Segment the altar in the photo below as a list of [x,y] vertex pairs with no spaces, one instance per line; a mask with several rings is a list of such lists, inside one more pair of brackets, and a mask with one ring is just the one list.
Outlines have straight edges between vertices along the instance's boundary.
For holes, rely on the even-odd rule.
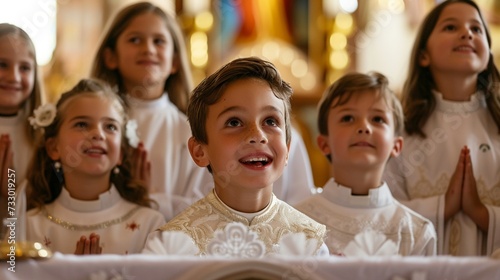
[[239,259],[184,257],[145,255],[113,255],[87,256],[65,255],[56,252],[52,258],[44,260],[16,260],[15,273],[4,260],[0,266],[0,279],[10,280],[41,279],[103,280],[116,279],[138,280],[175,279],[185,280],[246,279],[306,279],[317,280],[326,279],[333,280],[340,279],[351,280],[355,279],[400,280],[468,279],[481,280],[500,279],[500,260],[483,257],[450,257],[446,256],[426,257],[378,257],[358,259],[332,256],[326,257],[269,257],[261,259]]

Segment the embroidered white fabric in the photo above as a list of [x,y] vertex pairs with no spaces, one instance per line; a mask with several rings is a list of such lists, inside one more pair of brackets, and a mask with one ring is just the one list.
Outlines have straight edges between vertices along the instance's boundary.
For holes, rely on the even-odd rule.
[[315,239],[308,239],[304,233],[300,232],[301,233],[291,233],[285,234],[279,242],[277,249],[277,253],[281,255],[296,256],[311,256],[315,255],[315,253],[318,247],[318,241]]
[[190,236],[180,231],[176,231],[168,232],[168,238],[155,238],[157,231],[155,231],[148,236],[148,240],[146,244],[146,251],[143,251],[143,253],[148,254],[173,255],[180,255],[193,256],[199,254],[199,250],[198,248]]
[[362,257],[377,256],[389,256],[398,254],[398,248],[396,244],[391,240],[386,237],[386,235],[371,229],[367,229],[357,234],[352,241],[348,243],[344,250],[344,254],[349,257],[350,256]]
[[214,233],[214,237],[207,247],[207,254],[210,255],[228,257],[253,258],[257,258],[262,257],[266,253],[265,244],[258,239],[258,234],[250,229],[250,228],[238,222],[234,222],[229,224],[223,229],[218,230]]

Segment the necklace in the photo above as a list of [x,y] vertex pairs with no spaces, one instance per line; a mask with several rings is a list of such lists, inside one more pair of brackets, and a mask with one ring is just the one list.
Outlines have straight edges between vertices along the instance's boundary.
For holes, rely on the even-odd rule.
[[74,224],[63,220],[54,216],[47,212],[45,208],[42,209],[42,214],[48,219],[52,222],[61,226],[66,229],[74,231],[92,231],[101,229],[105,229],[111,226],[121,223],[129,218],[142,207],[138,206],[131,210],[121,217],[107,221],[91,225],[84,225]]

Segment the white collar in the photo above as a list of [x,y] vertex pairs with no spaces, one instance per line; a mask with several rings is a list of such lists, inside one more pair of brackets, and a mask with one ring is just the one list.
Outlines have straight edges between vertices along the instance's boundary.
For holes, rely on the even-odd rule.
[[486,103],[485,98],[483,93],[479,91],[475,93],[471,96],[469,101],[452,101],[443,99],[443,95],[439,92],[435,90],[432,90],[436,100],[436,109],[443,112],[454,113],[471,113],[486,107]]
[[24,109],[20,110],[19,110],[17,114],[12,116],[6,116],[0,117],[0,123],[4,125],[11,126],[13,126],[24,125],[26,121],[27,122],[28,115],[26,113]]
[[57,199],[57,201],[67,208],[73,210],[77,212],[92,212],[99,211],[107,209],[111,207],[121,200],[121,197],[115,186],[112,183],[109,190],[104,192],[100,194],[98,200],[89,201],[85,201],[76,199],[71,197],[68,191],[63,186],[61,193]]
[[352,189],[348,187],[343,186],[335,182],[334,178],[330,178],[323,188],[323,191],[320,195],[326,199],[339,205],[347,207],[356,208],[374,208],[383,207],[389,205],[393,203],[394,199],[387,184],[384,182],[379,188],[370,189],[368,195],[358,196],[351,193]]
[[149,108],[147,109],[160,108],[165,107],[169,102],[168,94],[164,92],[159,98],[151,100],[146,100],[133,97],[129,95],[126,95],[126,98],[127,102],[131,108]]

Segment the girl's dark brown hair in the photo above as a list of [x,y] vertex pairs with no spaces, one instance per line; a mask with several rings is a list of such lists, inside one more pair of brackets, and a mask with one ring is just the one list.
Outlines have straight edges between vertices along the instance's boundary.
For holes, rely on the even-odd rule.
[[[426,49],[427,42],[444,8],[452,4],[459,3],[463,3],[469,5],[477,10],[485,29],[488,45],[491,50],[491,38],[490,33],[479,8],[473,1],[467,0],[447,0],[436,6],[426,17],[421,25],[414,44],[412,51],[408,76],[403,89],[402,103],[406,119],[405,122],[405,128],[408,135],[416,134],[422,137],[426,137],[423,128],[436,106],[436,101],[432,91],[434,84],[433,78],[428,67],[422,67],[419,63],[422,51]],[[478,74],[477,85],[477,90],[484,92],[488,109],[500,132],[500,73],[495,65],[492,53],[490,53],[489,61],[486,70]]]
[[108,68],[105,63],[105,50],[109,49],[116,53],[116,44],[119,37],[128,26],[133,19],[139,15],[150,13],[157,15],[163,19],[168,30],[173,38],[174,46],[174,58],[179,65],[178,69],[176,73],[171,73],[165,82],[164,90],[167,91],[170,101],[178,107],[185,114],[190,93],[193,88],[192,75],[182,31],[174,16],[165,12],[159,7],[147,2],[139,2],[126,7],[118,12],[111,20],[102,38],[91,69],[91,76],[106,81],[113,87],[117,86],[121,95],[126,94],[122,79],[118,69],[112,70]]
[[27,190],[28,198],[28,209],[35,208],[41,208],[46,204],[53,202],[60,194],[64,184],[64,180],[63,175],[54,168],[54,162],[49,156],[46,149],[46,143],[48,139],[57,137],[63,121],[67,106],[71,101],[81,97],[93,96],[111,101],[112,103],[123,116],[121,150],[123,156],[121,165],[119,166],[120,172],[116,174],[111,173],[110,180],[114,185],[122,197],[126,200],[139,205],[150,207],[151,201],[148,196],[147,188],[139,182],[133,179],[131,172],[133,148],[129,145],[125,135],[125,126],[127,119],[126,108],[122,100],[105,82],[93,79],[83,79],[76,84],[71,90],[62,94],[56,106],[57,112],[55,119],[49,126],[45,127],[43,135],[38,144],[27,175],[28,181],[28,186]]

